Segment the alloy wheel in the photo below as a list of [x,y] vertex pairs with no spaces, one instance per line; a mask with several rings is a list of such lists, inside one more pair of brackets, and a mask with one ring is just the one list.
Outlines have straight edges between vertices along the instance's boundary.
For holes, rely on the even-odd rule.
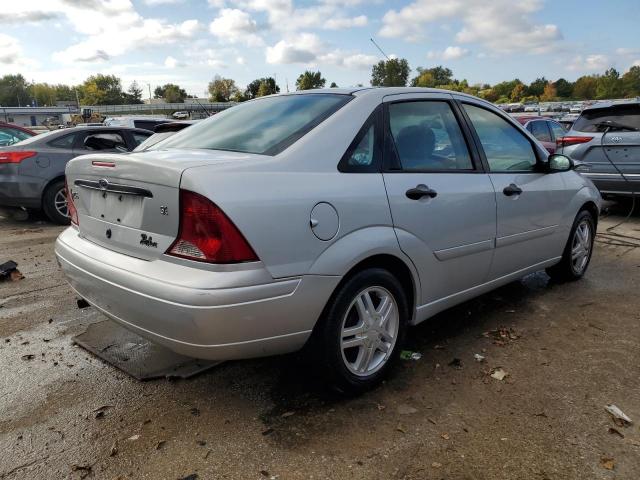
[[572,242],[571,259],[572,268],[576,274],[581,274],[585,269],[589,260],[592,247],[592,232],[591,225],[588,220],[585,219],[580,222],[575,230]]
[[388,361],[392,355],[399,331],[399,315],[398,306],[392,294],[384,288],[375,286],[367,288],[359,293],[352,301],[343,319],[340,337],[342,357],[345,365],[350,372],[358,376],[368,376],[380,370]]
[[68,208],[67,203],[66,192],[64,187],[56,192],[54,199],[54,206],[56,211],[61,215],[68,218]]

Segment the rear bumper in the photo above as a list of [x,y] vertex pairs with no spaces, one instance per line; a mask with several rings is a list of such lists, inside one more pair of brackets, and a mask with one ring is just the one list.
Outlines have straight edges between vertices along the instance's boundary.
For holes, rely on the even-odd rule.
[[193,357],[218,360],[223,360],[273,355],[295,351],[303,346],[340,278],[331,276],[305,276],[276,281],[270,278],[266,281],[265,270],[258,262],[255,269],[235,271],[211,271],[171,262],[163,258],[151,261],[140,260],[101,247],[80,237],[75,228],[69,228],[60,235],[55,246],[56,256],[70,284],[75,291],[107,316],[127,328],[152,341],[166,346],[176,352]]

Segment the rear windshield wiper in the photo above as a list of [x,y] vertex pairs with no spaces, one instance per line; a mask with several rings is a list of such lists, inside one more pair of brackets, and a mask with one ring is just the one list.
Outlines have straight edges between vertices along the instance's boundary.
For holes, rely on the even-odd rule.
[[607,120],[594,124],[598,127],[602,127],[609,130],[619,130],[636,131],[640,130],[636,127],[610,120]]

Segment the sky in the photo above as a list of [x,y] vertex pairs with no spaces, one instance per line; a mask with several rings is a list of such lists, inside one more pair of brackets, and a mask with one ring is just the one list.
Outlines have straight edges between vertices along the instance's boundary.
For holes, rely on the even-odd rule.
[[204,96],[209,81],[216,75],[234,79],[241,88],[257,77],[274,76],[282,91],[295,89],[295,78],[306,69],[320,70],[326,80],[344,87],[369,83],[372,65],[385,57],[369,39],[373,38],[388,56],[407,58],[414,76],[417,67],[444,65],[452,69],[456,78],[465,78],[471,83],[495,83],[516,78],[528,83],[541,75],[553,81],[561,77],[571,80],[615,66],[622,73],[633,65],[640,65],[640,0],[611,0],[600,2],[588,0],[145,0],[5,0],[0,11],[0,74],[22,73],[28,81],[76,84],[95,72],[120,76],[125,90],[134,79],[147,90],[169,82],[179,84],[191,95]]

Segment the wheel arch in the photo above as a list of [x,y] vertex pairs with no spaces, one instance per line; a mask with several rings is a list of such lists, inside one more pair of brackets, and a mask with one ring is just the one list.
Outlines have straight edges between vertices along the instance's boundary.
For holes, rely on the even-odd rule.
[[581,206],[579,211],[585,210],[589,212],[593,217],[594,222],[595,224],[596,229],[597,227],[599,215],[599,209],[595,202],[591,201],[587,201]]

